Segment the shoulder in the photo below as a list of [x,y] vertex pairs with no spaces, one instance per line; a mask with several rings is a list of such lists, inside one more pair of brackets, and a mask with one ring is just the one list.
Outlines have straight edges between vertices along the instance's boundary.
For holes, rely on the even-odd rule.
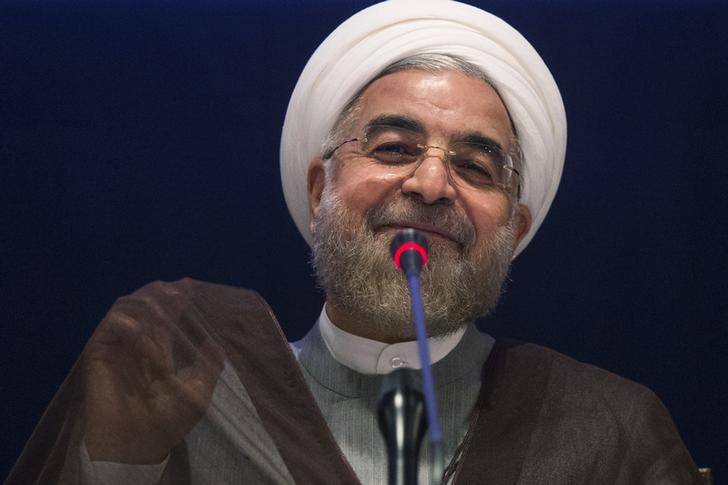
[[659,403],[657,396],[647,387],[590,364],[584,363],[551,349],[535,344],[506,339],[497,341],[500,357],[513,372],[540,373],[545,380],[545,390],[549,398],[587,410],[593,410],[607,408],[612,411],[629,414],[629,409],[638,404],[645,405]]
[[520,375],[531,376],[533,388],[537,390],[539,397],[534,399],[536,430],[534,437],[563,437],[579,448],[582,464],[587,469],[605,468],[604,473],[614,474],[614,483],[630,482],[629,477],[640,483],[695,483],[696,468],[679,435],[670,414],[654,392],[642,385],[595,366],[575,360],[556,351],[534,344],[506,340],[497,342],[501,369],[507,370],[502,379],[529,382]]

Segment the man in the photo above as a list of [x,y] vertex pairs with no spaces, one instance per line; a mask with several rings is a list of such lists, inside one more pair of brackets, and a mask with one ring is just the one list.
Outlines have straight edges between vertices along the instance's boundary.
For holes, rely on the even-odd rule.
[[[19,483],[386,483],[386,457],[376,424],[376,402],[383,375],[398,367],[419,368],[404,279],[389,260],[389,240],[403,227],[424,232],[432,249],[421,279],[447,454],[444,480],[454,483],[697,483],[697,472],[668,415],[653,393],[633,383],[536,346],[495,340],[473,328],[473,321],[494,309],[512,258],[526,246],[544,218],[558,185],[565,151],[565,117],[559,93],[548,70],[531,46],[515,30],[485,12],[455,2],[395,0],[366,9],[345,22],[322,44],[306,66],[290,102],[281,147],[282,178],[289,208],[302,234],[311,242],[316,278],[326,293],[326,304],[316,325],[302,341],[287,345],[266,304],[251,292],[188,280],[152,284],[116,302],[93,335],[80,362],[50,407],[8,482]],[[419,467],[422,484],[430,480],[426,448]]]

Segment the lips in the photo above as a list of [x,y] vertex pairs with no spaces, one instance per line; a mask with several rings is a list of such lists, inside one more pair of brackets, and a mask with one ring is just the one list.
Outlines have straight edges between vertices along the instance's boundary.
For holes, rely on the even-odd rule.
[[401,230],[411,228],[425,233],[429,236],[435,236],[441,238],[446,239],[459,245],[463,244],[455,235],[446,230],[441,227],[425,223],[409,222],[399,222],[395,223],[384,224],[377,228],[378,230],[390,228],[397,230]]
[[366,225],[374,232],[395,232],[402,229],[411,228],[423,232],[432,242],[446,245],[455,244],[460,251],[468,250],[475,239],[475,231],[465,215],[459,213],[453,206],[437,205],[427,206],[416,202],[413,198],[395,198],[397,199],[384,201],[368,209],[365,214]]

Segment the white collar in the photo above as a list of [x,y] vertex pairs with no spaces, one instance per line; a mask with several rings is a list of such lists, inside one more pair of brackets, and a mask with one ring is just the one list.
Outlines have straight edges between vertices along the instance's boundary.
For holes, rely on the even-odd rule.
[[[330,353],[341,364],[357,372],[370,375],[375,374],[387,374],[398,367],[406,367],[420,370],[421,366],[416,340],[391,344],[365,338],[346,332],[332,323],[327,314],[325,305],[318,319],[318,325],[322,337]],[[460,341],[466,330],[464,326],[455,333],[442,337],[432,337],[428,339],[431,363],[434,364],[446,356]]]

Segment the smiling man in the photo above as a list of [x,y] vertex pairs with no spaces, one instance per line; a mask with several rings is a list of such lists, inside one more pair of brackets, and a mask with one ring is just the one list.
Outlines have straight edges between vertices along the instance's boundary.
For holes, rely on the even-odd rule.
[[406,282],[392,264],[388,249],[392,236],[405,227],[424,233],[432,248],[421,281],[448,465],[444,477],[430,477],[429,449],[421,453],[420,482],[519,484],[698,484],[697,471],[662,403],[646,388],[539,346],[495,339],[478,331],[473,323],[495,308],[512,259],[529,243],[545,216],[558,186],[565,153],[566,131],[563,104],[550,72],[527,41],[501,20],[471,6],[442,0],[393,0],[359,12],[328,37],[308,62],[291,98],[281,141],[282,180],[289,209],[303,236],[311,243],[314,269],[327,301],[317,322],[303,340],[288,345],[266,304],[250,291],[193,281],[154,283],[117,301],[94,333],[79,364],[54,400],[10,478],[8,483],[373,483],[386,483],[386,453],[377,425],[376,402],[384,375],[399,367],[421,368],[412,328]]
[[392,65],[356,99],[346,118],[339,122],[347,139],[326,153],[327,159],[314,159],[308,172],[314,264],[320,284],[327,292],[327,315],[343,330],[364,337],[390,343],[415,339],[409,311],[406,282],[392,265],[388,250],[389,242],[397,230],[410,227],[423,231],[431,243],[429,262],[423,273],[424,302],[431,337],[456,333],[495,306],[515,248],[530,226],[530,210],[517,201],[518,173],[511,156],[517,141],[506,109],[495,90],[482,80],[464,73],[467,64],[451,57],[429,55]]

